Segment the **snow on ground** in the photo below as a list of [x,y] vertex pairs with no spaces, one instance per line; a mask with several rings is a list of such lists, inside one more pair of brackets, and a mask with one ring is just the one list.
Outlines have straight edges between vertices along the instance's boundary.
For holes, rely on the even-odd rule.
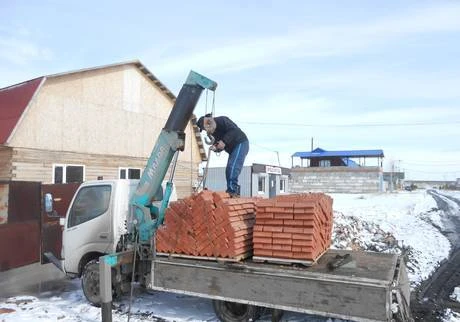
[[[359,249],[386,252],[405,252],[409,258],[408,267],[410,280],[413,287],[428,277],[441,261],[447,257],[451,247],[449,241],[435,227],[442,227],[443,213],[437,209],[436,203],[431,196],[424,191],[418,190],[411,192],[402,192],[387,194],[332,194],[334,201],[334,239],[333,248],[346,249]],[[87,303],[79,286],[79,280],[73,280],[75,290],[59,293],[41,294],[40,297],[24,296],[12,297],[4,301],[0,301],[0,322],[59,321],[101,321],[100,309],[92,306]],[[217,321],[212,308],[211,301],[194,297],[161,292],[156,292],[149,294],[136,289],[136,294],[133,301],[131,321]],[[130,301],[126,298],[117,303],[113,315],[113,322],[127,321],[127,308]],[[306,315],[287,312],[282,321],[340,321],[312,318]],[[460,315],[448,309],[445,321],[460,321]],[[261,321],[270,321],[270,317],[266,316]],[[460,197],[458,192],[454,197]]]
[[[101,309],[88,304],[79,286],[81,281],[75,278],[72,282],[77,290],[64,292],[56,296],[44,293],[40,297],[30,296],[21,296],[11,297],[0,303],[0,322],[6,322],[56,321],[73,322],[88,322],[101,321]],[[179,322],[201,321],[212,322],[218,322],[213,310],[211,301],[191,296],[160,292],[144,292],[139,289],[135,289],[131,310],[130,321],[135,322],[145,321],[154,322],[172,321]],[[114,303],[116,307],[112,312],[113,322],[125,322],[128,318],[129,297],[125,296],[121,302]],[[343,320],[317,318],[302,314],[286,312],[282,321],[299,322],[338,322]],[[262,317],[260,321],[266,322],[271,321],[271,317],[267,314]]]
[[[442,225],[441,212],[437,210],[436,202],[427,192],[418,190],[411,192],[404,192],[384,194],[332,194],[335,213],[334,247],[342,249],[352,249],[356,247],[367,250],[392,252],[404,250],[408,252],[409,261],[408,265],[409,275],[412,286],[419,284],[422,280],[426,279],[442,260],[448,257],[451,247],[448,239],[439,232],[432,224]],[[339,228],[342,224],[346,229],[352,229],[345,241],[340,238],[341,232]],[[357,238],[355,242],[349,239]]]
[[460,285],[459,287],[455,287],[453,292],[450,297],[451,299],[455,301],[460,302]]

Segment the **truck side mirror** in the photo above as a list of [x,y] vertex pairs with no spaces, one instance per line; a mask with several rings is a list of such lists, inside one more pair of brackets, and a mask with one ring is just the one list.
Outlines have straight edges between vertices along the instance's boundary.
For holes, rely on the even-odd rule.
[[44,208],[46,213],[51,214],[53,211],[53,197],[51,193],[46,193],[44,197]]
[[59,215],[53,208],[53,204],[54,200],[52,194],[50,193],[46,193],[44,197],[44,209],[48,216],[51,217],[59,217]]

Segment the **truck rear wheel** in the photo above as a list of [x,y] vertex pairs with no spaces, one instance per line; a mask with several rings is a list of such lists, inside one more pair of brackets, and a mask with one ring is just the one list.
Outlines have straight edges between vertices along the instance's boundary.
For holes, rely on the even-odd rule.
[[213,300],[213,307],[216,315],[220,321],[225,322],[243,322],[256,321],[261,315],[263,311],[263,308],[251,305],[232,302],[217,300]]

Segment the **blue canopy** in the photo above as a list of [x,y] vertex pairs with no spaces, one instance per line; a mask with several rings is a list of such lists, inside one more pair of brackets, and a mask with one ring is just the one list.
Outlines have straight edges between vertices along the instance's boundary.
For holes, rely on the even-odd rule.
[[297,152],[292,155],[292,157],[299,157],[303,159],[319,158],[330,157],[352,158],[361,157],[384,157],[383,150],[377,149],[379,150],[354,150],[332,151],[326,151],[320,148],[316,148],[316,149],[310,152]]

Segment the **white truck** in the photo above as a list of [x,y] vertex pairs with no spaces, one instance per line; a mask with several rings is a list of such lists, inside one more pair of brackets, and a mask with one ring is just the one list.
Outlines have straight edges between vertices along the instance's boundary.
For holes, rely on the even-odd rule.
[[[161,188],[164,177],[174,155],[183,148],[183,132],[203,88],[215,89],[217,84],[192,71],[177,99],[170,116],[155,146],[140,181],[122,180],[88,181],[82,184],[76,192],[68,209],[64,225],[62,254],[64,259],[64,269],[67,274],[81,277],[83,290],[88,301],[95,305],[101,306],[103,322],[112,322],[112,298],[129,291],[135,281],[147,289],[180,293],[211,299],[216,313],[220,320],[228,322],[256,320],[266,308],[271,308],[273,321],[278,321],[283,310],[293,311],[359,321],[410,321],[409,300],[409,285],[404,261],[397,255],[364,252],[328,251],[311,267],[295,266],[252,261],[251,258],[236,262],[208,258],[176,256],[171,254],[157,254],[155,246],[155,231],[163,222],[164,212],[174,191],[171,180]],[[52,211],[52,204],[47,202],[47,211]],[[347,257],[348,263],[340,262]]]

